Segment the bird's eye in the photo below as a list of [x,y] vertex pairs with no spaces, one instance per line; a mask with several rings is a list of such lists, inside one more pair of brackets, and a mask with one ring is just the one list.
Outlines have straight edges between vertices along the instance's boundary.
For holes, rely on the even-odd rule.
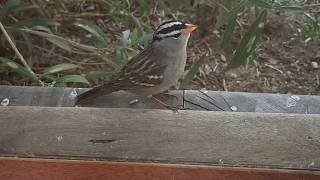
[[181,33],[176,33],[178,34],[175,34],[167,37],[173,37],[174,39],[178,39],[180,37]]

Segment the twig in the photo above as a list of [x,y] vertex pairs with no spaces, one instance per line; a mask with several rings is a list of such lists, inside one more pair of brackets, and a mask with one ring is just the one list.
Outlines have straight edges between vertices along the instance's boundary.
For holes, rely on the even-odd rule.
[[265,64],[265,66],[277,71],[283,75],[285,73],[279,69],[276,68],[271,65],[267,64]]
[[16,55],[17,55],[21,62],[25,67],[32,75],[33,76],[34,76],[41,85],[42,86],[44,86],[44,83],[38,78],[37,78],[36,74],[35,74],[27,63],[26,61],[19,51],[10,37],[2,23],[0,21],[0,28],[4,35],[14,51],[15,51]]
[[223,81],[223,87],[226,92],[228,92],[228,89],[227,84],[225,79],[221,80]]

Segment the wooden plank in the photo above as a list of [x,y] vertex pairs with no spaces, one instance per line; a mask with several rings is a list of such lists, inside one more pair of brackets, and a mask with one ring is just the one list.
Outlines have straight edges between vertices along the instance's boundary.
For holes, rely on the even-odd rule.
[[272,167],[281,168],[312,169],[320,170],[320,115],[275,114],[245,113],[235,113],[200,111],[180,111],[176,113],[166,110],[148,110],[89,108],[7,107],[1,107],[0,112],[0,155],[5,156],[72,158],[136,161],[166,162],[175,163],[221,164],[237,166]]
[[[202,93],[199,91],[173,91],[169,92],[177,98],[165,98],[165,102],[174,106],[181,106],[187,109],[194,110],[226,111],[253,112],[280,113],[316,114],[320,114],[320,96],[295,95],[275,94],[254,93],[234,92],[223,92],[207,91],[206,93]],[[69,107],[74,105],[74,99],[76,95],[89,89],[69,88],[52,88],[30,87],[0,86],[0,101],[6,98],[10,100],[10,106],[35,106],[64,107]],[[90,106],[95,107],[118,108],[138,108],[159,109],[159,105],[156,104],[148,99],[139,97],[135,95],[125,92],[116,92],[95,100]],[[140,103],[132,104],[128,103],[135,99],[140,99]]]
[[320,96],[297,95],[277,94],[256,93],[234,92],[227,92],[205,91],[199,92],[201,91],[186,91],[184,94],[184,107],[195,110],[208,110],[215,111],[222,110],[226,111],[249,112],[278,113],[286,113],[309,114],[320,114]]
[[0,179],[10,180],[33,179],[49,179],[53,180],[70,179],[78,179],[131,180],[151,180],[155,179],[160,180],[176,179],[180,180],[194,180],[198,179],[205,180],[224,180],[228,179],[233,180],[268,180],[272,179],[291,180],[315,180],[320,179],[320,171],[289,170],[284,170],[249,168],[228,167],[184,165],[168,164],[144,163],[104,162],[81,161],[49,160],[19,159],[13,158],[0,158]]
[[[74,106],[75,100],[76,95],[88,90],[88,88],[61,88],[49,87],[45,88],[41,87],[30,87],[26,86],[22,87],[16,86],[0,86],[0,101],[4,99],[9,99],[10,103],[8,104],[11,106],[36,106],[59,107],[70,107]],[[110,108],[114,107],[121,108],[148,108],[152,109],[161,108],[159,105],[153,102],[147,98],[143,98],[133,94],[127,92],[119,91],[103,97],[94,100],[90,106],[93,107],[105,107]],[[175,95],[175,98],[165,98],[163,101],[174,106],[182,106],[183,102],[181,93],[172,92],[171,95]],[[131,104],[129,102],[136,99],[139,99],[139,103]]]

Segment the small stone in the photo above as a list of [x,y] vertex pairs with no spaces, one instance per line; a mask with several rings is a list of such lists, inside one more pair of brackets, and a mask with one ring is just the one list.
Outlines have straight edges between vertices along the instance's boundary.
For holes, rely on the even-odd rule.
[[210,65],[207,64],[205,65],[203,70],[205,75],[209,75],[213,70]]
[[239,76],[235,73],[230,73],[230,77],[233,78],[237,78]]
[[220,57],[223,62],[226,62],[227,61],[226,57],[222,54],[220,54]]
[[90,5],[92,6],[89,6],[85,9],[89,11],[91,10],[95,10],[96,9],[94,5]]
[[319,64],[317,62],[313,61],[312,63],[311,61],[312,68],[317,69],[319,68]]
[[86,34],[85,37],[88,38],[92,38],[92,34]]
[[290,71],[285,72],[288,74],[286,75],[291,75],[293,73]]

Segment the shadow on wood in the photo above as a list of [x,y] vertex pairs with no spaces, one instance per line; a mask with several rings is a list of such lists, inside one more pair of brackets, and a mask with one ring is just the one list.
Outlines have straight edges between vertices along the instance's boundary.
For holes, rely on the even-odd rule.
[[[233,92],[198,91],[174,91],[169,92],[177,98],[166,98],[165,102],[173,106],[181,106],[187,109],[194,110],[224,111],[247,112],[285,113],[312,114],[320,114],[320,96],[315,96],[272,94],[253,93]],[[53,88],[31,87],[0,86],[0,100],[7,99],[10,101],[9,106],[35,106],[64,107],[70,107],[74,105],[76,95],[88,89],[70,88]],[[145,98],[143,99],[132,94],[120,91],[97,99],[92,103],[92,107],[121,108],[160,109],[159,105]],[[140,103],[132,104],[128,103],[135,99],[140,99]]]

